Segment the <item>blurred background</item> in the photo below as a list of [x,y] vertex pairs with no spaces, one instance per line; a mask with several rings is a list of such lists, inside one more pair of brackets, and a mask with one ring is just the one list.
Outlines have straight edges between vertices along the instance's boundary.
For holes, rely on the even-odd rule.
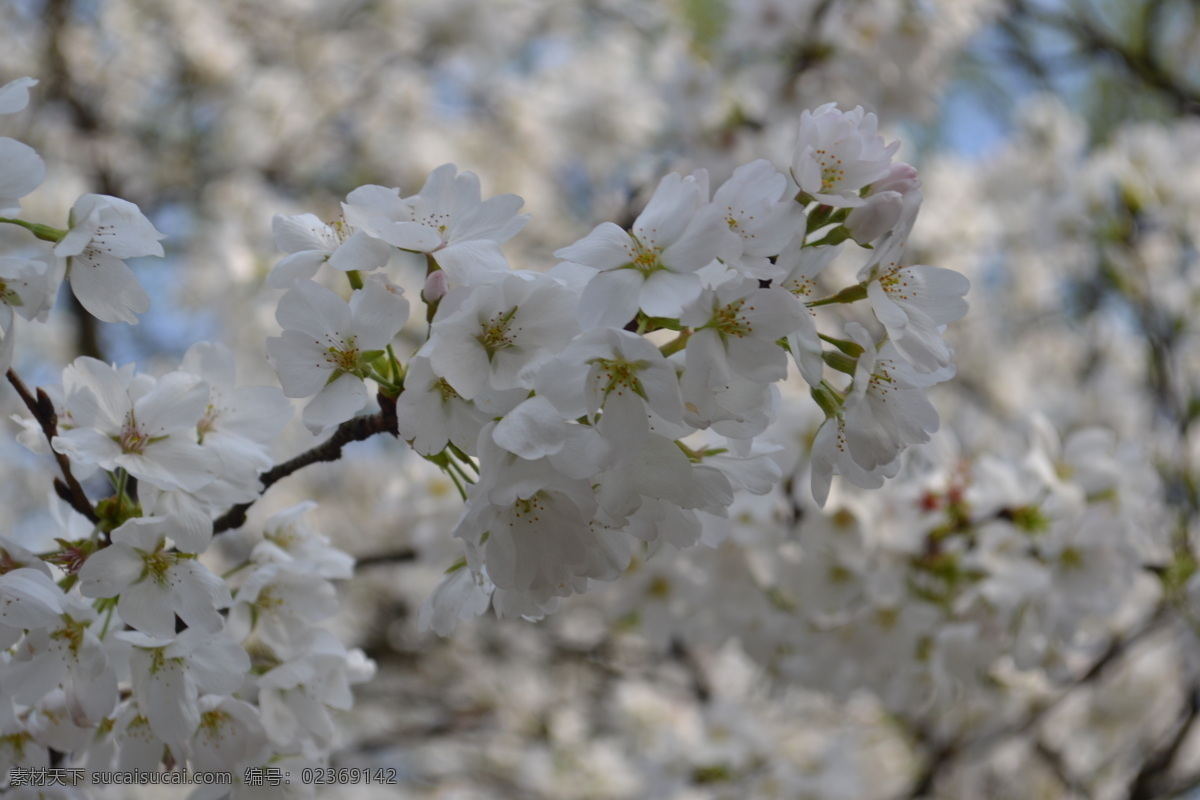
[[[49,165],[46,184],[23,202],[26,219],[60,225],[81,192],[113,194],[137,203],[166,235],[167,259],[133,264],[153,303],[139,326],[103,325],[62,305],[49,326],[24,326],[16,366],[29,384],[53,383],[69,360],[85,354],[154,371],[172,368],[192,341],[215,338],[236,349],[243,383],[276,383],[263,352],[280,292],[261,286],[278,256],[270,236],[273,215],[311,212],[332,221],[346,192],[371,182],[415,193],[433,168],[448,161],[480,175],[485,196],[517,192],[534,220],[505,250],[515,268],[549,269],[553,253],[604,220],[629,223],[664,172],[706,168],[717,186],[742,162],[764,157],[786,170],[801,110],[832,101],[877,112],[885,135],[921,173],[926,200],[912,240],[917,262],[956,269],[972,278],[971,313],[951,328],[960,374],[935,392],[944,430],[880,493],[837,491],[823,513],[807,497],[806,451],[819,414],[797,386],[783,390],[775,456],[790,477],[779,493],[739,503],[723,545],[637,559],[629,574],[538,623],[471,620],[446,639],[416,632],[416,610],[458,552],[449,535],[460,507],[452,484],[395,440],[355,444],[341,464],[312,466],[273,488],[225,547],[246,548],[269,513],[309,497],[321,502],[312,523],[361,561],[334,629],[377,661],[379,677],[359,690],[334,765],[396,767],[398,786],[339,788],[340,795],[427,798],[1200,798],[1200,650],[1195,643],[1200,391],[1200,121],[1200,9],[1193,0],[559,0],[12,0],[0,5],[0,80],[37,77],[30,110],[4,120],[4,134],[34,145]],[[9,440],[2,447],[4,520],[29,543],[46,536],[47,465]],[[313,443],[296,421],[277,444],[280,461]],[[391,268],[415,296],[424,267],[396,262]],[[28,234],[0,229],[0,248],[20,253]],[[7,386],[0,397],[11,414],[19,408]]]

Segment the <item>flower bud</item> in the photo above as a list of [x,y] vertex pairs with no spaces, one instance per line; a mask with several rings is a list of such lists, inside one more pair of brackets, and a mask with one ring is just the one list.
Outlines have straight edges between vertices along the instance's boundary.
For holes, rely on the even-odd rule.
[[435,303],[445,296],[448,291],[448,284],[445,272],[441,270],[436,270],[427,276],[421,295],[423,300],[427,303]]
[[847,217],[845,225],[856,242],[866,245],[884,235],[895,227],[901,216],[904,206],[903,196],[899,191],[889,190],[872,194],[867,198],[867,204],[853,209]]

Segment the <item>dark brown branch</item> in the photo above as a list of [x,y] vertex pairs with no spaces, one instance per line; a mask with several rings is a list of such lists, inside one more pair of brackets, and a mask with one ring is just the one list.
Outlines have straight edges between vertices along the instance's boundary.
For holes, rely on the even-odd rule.
[[[362,441],[382,432],[398,436],[395,399],[380,393],[377,398],[381,409],[375,414],[356,417],[341,424],[329,439],[307,451],[263,473],[260,477],[262,485],[260,495],[276,482],[306,466],[316,463],[336,461],[341,458],[343,446],[351,442]],[[213,522],[214,534],[237,528],[246,523],[246,513],[255,501],[249,501],[235,506]]]
[[54,478],[54,488],[59,497],[69,504],[74,509],[94,523],[98,522],[99,518],[78,481],[73,475],[69,459],[65,455],[54,450],[52,443],[57,434],[57,415],[52,402],[46,393],[39,388],[35,397],[19,377],[13,368],[7,370],[7,379],[38,422],[62,473],[62,478]]
[[1143,25],[1131,34],[1131,41],[1123,41],[1091,15],[1080,12],[1054,11],[1032,5],[1023,0],[1010,0],[1007,11],[1000,19],[1000,29],[1006,33],[1017,47],[1020,65],[1039,81],[1048,84],[1049,70],[1044,56],[1036,52],[1028,34],[1035,27],[1042,26],[1070,37],[1078,48],[1077,57],[1089,62],[1098,56],[1109,59],[1131,79],[1169,98],[1179,113],[1193,115],[1200,113],[1200,88],[1187,84],[1182,76],[1173,73],[1160,57],[1161,43],[1155,38],[1163,15],[1162,3],[1154,2],[1146,6]]
[[939,775],[961,756],[972,753],[985,753],[1004,742],[1031,730],[1056,708],[1073,692],[1097,680],[1135,645],[1159,629],[1172,618],[1171,608],[1164,600],[1143,624],[1122,637],[1114,638],[1104,652],[1092,664],[1088,670],[1063,688],[1052,698],[1033,708],[1024,719],[982,735],[961,745],[951,742],[940,744],[924,738],[928,754],[910,789],[899,796],[902,800],[914,800],[929,793]]
[[355,557],[355,568],[367,568],[377,566],[384,566],[413,561],[417,558],[417,552],[410,548],[406,548],[390,552],[359,556]]
[[1152,800],[1167,794],[1171,791],[1170,771],[1178,754],[1189,734],[1194,730],[1200,710],[1200,692],[1196,686],[1190,686],[1189,691],[1189,698],[1174,732],[1161,748],[1146,759],[1133,782],[1128,796],[1130,800]]
[[1062,754],[1052,749],[1043,741],[1039,739],[1035,744],[1034,751],[1062,785],[1072,796],[1082,798],[1082,800],[1090,800],[1091,794],[1081,782],[1072,776]]

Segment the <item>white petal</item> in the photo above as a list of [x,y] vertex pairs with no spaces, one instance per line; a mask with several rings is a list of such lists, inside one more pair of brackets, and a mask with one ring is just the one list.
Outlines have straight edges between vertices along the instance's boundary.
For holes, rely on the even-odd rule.
[[104,322],[124,322],[135,325],[138,321],[136,314],[149,310],[150,299],[128,266],[118,258],[103,254],[98,254],[89,259],[74,257],[68,273],[68,280],[75,295],[86,310],[94,316]]
[[302,415],[303,422],[314,434],[318,434],[353,417],[365,407],[368,401],[367,391],[362,379],[347,372],[322,389],[309,403],[305,408]]
[[555,257],[601,270],[610,270],[631,262],[636,256],[632,240],[627,232],[612,222],[603,222],[583,238],[569,246],[555,251]]
[[566,423],[552,403],[542,396],[536,396],[527,400],[507,414],[493,429],[492,438],[499,446],[527,460],[534,460],[561,450],[566,440]]
[[585,287],[579,302],[579,324],[584,329],[607,327],[621,328],[636,317],[638,308],[638,297],[644,283],[642,275],[634,269],[618,269],[596,274]]
[[8,114],[21,111],[27,106],[29,99],[28,88],[37,85],[38,81],[31,77],[22,77],[10,81],[0,88],[0,114]]

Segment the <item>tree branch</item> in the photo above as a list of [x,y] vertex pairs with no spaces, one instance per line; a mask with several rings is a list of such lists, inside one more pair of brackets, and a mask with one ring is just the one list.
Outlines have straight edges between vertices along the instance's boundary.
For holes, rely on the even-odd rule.
[[54,479],[54,491],[74,509],[94,523],[99,522],[99,518],[78,481],[72,473],[70,462],[67,456],[54,450],[52,442],[57,435],[57,415],[52,402],[47,394],[39,388],[35,397],[19,377],[13,368],[7,370],[7,378],[39,424],[64,477]]
[[[396,400],[379,392],[377,398],[381,410],[375,414],[356,417],[341,424],[329,439],[307,451],[263,473],[260,477],[261,484],[260,497],[273,484],[304,467],[314,463],[335,461],[341,458],[343,446],[351,442],[362,441],[380,433],[387,433],[397,437]],[[257,499],[234,506],[213,522],[214,534],[238,528],[246,522],[247,512]]]
[[359,569],[377,566],[384,566],[413,561],[417,558],[417,552],[409,547],[399,550],[355,557],[355,568]]
[[1121,637],[1114,638],[1106,649],[1083,674],[1061,689],[1055,696],[1033,708],[1024,719],[981,735],[969,742],[957,745],[953,741],[940,744],[926,740],[928,755],[911,788],[899,796],[903,800],[915,800],[931,791],[939,774],[963,755],[988,751],[1013,737],[1031,730],[1076,690],[1099,679],[1106,671],[1135,645],[1160,628],[1171,618],[1170,606],[1163,600],[1142,626]]
[[1189,698],[1174,732],[1161,748],[1146,759],[1131,785],[1129,793],[1129,800],[1153,800],[1168,794],[1171,789],[1170,770],[1184,742],[1195,727],[1200,710],[1200,687],[1192,685],[1189,689]]

